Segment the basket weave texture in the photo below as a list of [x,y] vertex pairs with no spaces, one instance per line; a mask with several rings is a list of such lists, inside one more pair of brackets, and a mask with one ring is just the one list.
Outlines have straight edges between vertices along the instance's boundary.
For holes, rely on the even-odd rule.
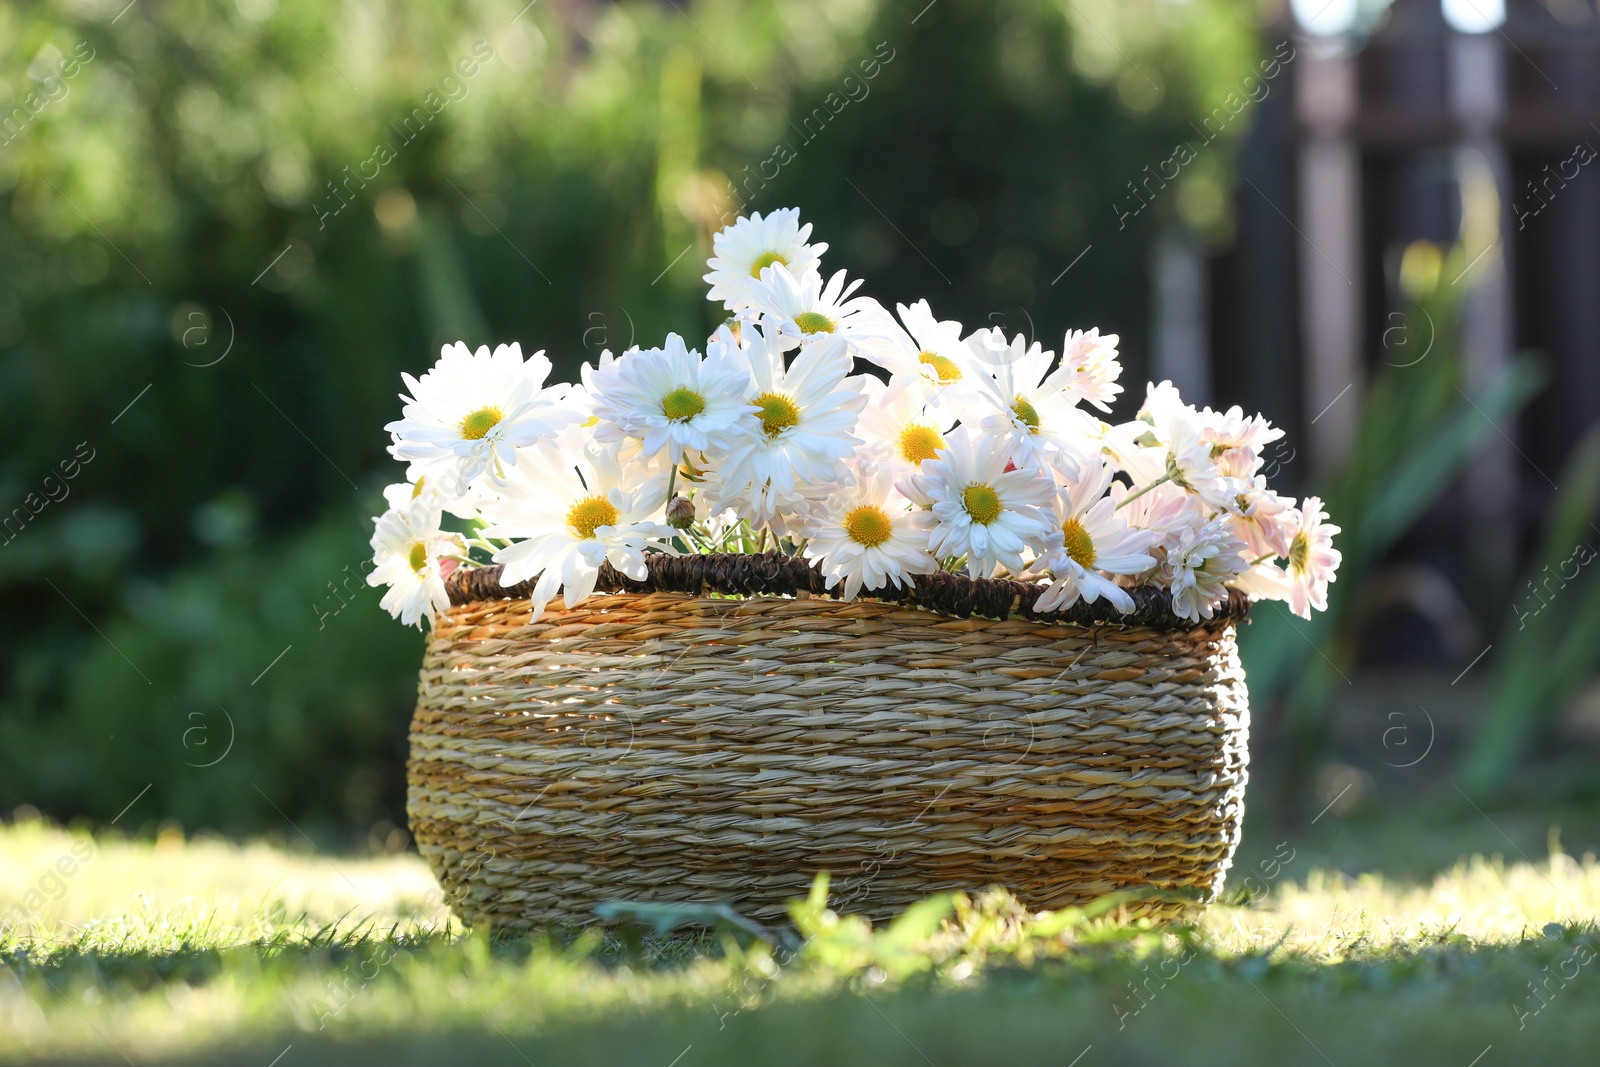
[[[655,590],[598,594],[570,610],[555,601],[535,623],[526,597],[504,597],[493,568],[452,575],[453,606],[438,618],[425,655],[410,742],[408,805],[413,833],[457,913],[469,924],[516,928],[591,922],[601,900],[724,901],[756,920],[780,920],[819,870],[831,871],[834,908],[883,919],[934,892],[1003,884],[1032,909],[1080,904],[1117,890],[1157,887],[1209,899],[1219,892],[1239,837],[1247,763],[1248,705],[1233,632],[1245,602],[1235,595],[1208,624],[1125,625],[1086,605],[1072,618],[962,617],[908,604],[818,597],[770,574],[766,585],[795,597],[704,595],[721,580],[655,572]],[[985,594],[995,615],[1027,614],[1027,585],[995,582],[1022,598]],[[1161,919],[1188,910],[1176,900],[1149,900],[1134,909]],[[601,587],[641,586],[604,573]]]

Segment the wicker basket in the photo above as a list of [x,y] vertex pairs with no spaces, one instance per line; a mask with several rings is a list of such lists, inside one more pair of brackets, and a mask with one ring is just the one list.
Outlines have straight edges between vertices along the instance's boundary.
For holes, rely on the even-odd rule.
[[[1202,901],[1219,892],[1239,836],[1247,761],[1248,700],[1233,633],[1248,604],[1236,593],[1201,627],[1173,618],[1164,592],[1137,589],[1138,609],[1125,617],[1098,603],[1047,616],[1030,611],[1038,587],[945,574],[923,577],[914,589],[846,603],[824,596],[820,576],[798,560],[774,555],[653,557],[646,583],[603,571],[600,594],[567,611],[558,600],[533,624],[525,588],[501,589],[496,568],[457,571],[449,580],[453,606],[440,617],[427,649],[410,738],[408,813],[419,847],[465,922],[517,928],[590,922],[601,900],[725,901],[753,919],[779,920],[820,869],[832,871],[834,907],[879,919],[935,892],[1005,884],[1032,908],[1056,908],[1139,886],[1196,891]],[[1155,899],[1140,908],[1159,919],[1185,910],[1183,904]]]

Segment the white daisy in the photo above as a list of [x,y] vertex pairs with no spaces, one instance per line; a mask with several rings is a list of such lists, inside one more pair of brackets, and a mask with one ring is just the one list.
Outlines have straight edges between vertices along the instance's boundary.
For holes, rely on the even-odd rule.
[[1190,421],[1180,421],[1174,425],[1171,435],[1164,442],[1167,452],[1166,461],[1167,475],[1173,483],[1193,493],[1208,506],[1215,508],[1225,508],[1231,505],[1237,492],[1235,479],[1225,477],[1220,473],[1211,457],[1210,447],[1199,435],[1198,427]]
[[[625,437],[615,442],[600,442],[598,434],[601,425],[598,416],[592,415],[583,423],[564,429],[552,438],[537,445],[548,454],[547,462],[558,463],[563,461],[560,457],[577,456],[587,447],[603,445],[614,455],[622,473],[622,484],[638,489],[644,502],[660,501],[665,505],[667,488],[675,466],[665,449],[646,454],[641,437]],[[678,466],[680,479],[689,459],[687,453]],[[575,394],[583,394],[587,391],[581,385],[575,389]],[[524,461],[519,456],[519,465]]]
[[710,286],[707,299],[722,301],[730,311],[741,311],[752,303],[751,289],[766,268],[774,264],[782,265],[797,277],[814,273],[819,269],[821,254],[829,248],[826,243],[808,244],[812,224],[800,225],[798,208],[786,208],[771,212],[764,218],[759,212],[740,218],[713,237],[713,256],[706,263],[711,269],[704,279]]
[[1148,551],[1156,536],[1150,530],[1134,529],[1116,512],[1116,501],[1105,495],[1113,470],[1097,456],[1082,465],[1078,477],[1057,493],[1051,508],[1060,537],[1034,566],[1043,566],[1055,579],[1034,605],[1037,611],[1053,611],[1069,607],[1080,598],[1092,603],[1104,595],[1119,611],[1128,612],[1135,606],[1132,598],[1107,575],[1140,575],[1156,566],[1157,560]]
[[905,329],[916,344],[918,370],[933,384],[942,388],[958,387],[966,378],[967,348],[963,341],[963,326],[958,320],[936,320],[928,303],[924,298],[911,305],[896,305],[896,310]]
[[1246,417],[1239,406],[1235,405],[1225,412],[1216,412],[1208,407],[1199,412],[1198,419],[1201,435],[1210,445],[1213,459],[1221,475],[1250,481],[1260,469],[1265,446],[1283,437],[1285,433],[1260,415]]
[[[480,519],[480,507],[483,501],[495,496],[495,486],[491,480],[481,478],[472,482],[463,482],[458,472],[451,470],[430,473],[428,464],[412,463],[407,466],[407,481],[387,486],[383,492],[389,507],[401,507],[408,501],[430,494],[446,513],[472,522]],[[565,429],[556,431],[558,435]]]
[[1180,529],[1175,543],[1168,548],[1162,575],[1170,589],[1173,613],[1195,622],[1213,617],[1217,600],[1226,594],[1226,584],[1249,567],[1243,556],[1244,544],[1235,537],[1226,516],[1218,516],[1197,527],[1191,526]]
[[559,589],[568,608],[574,607],[594,591],[601,565],[608,561],[619,572],[638,581],[646,578],[645,549],[666,548],[675,531],[657,520],[663,511],[660,499],[647,500],[638,488],[626,488],[616,448],[589,447],[552,456],[548,450],[527,453],[511,479],[506,497],[495,508],[483,536],[516,541],[492,557],[504,566],[500,580],[506,587],[539,576],[532,595],[533,620],[537,620]]
[[1286,600],[1290,597],[1291,583],[1288,573],[1274,562],[1263,560],[1256,563],[1230,580],[1227,584],[1258,600]]
[[564,384],[543,387],[552,365],[541,351],[523,359],[519,344],[481,347],[472,353],[460,342],[442,348],[440,360],[419,379],[403,373],[410,395],[403,394],[403,419],[385,425],[394,438],[390,451],[398,460],[418,462],[425,471],[442,476],[454,475],[458,494],[485,473],[497,481],[505,467],[515,463],[515,450],[579,418],[564,402],[570,387]]
[[[695,521],[703,526],[724,527],[738,521],[731,510],[716,502],[721,493],[721,474],[718,466],[702,457],[687,458],[677,466],[676,493],[688,496],[695,505]],[[665,482],[661,480],[660,484],[664,490]]]
[[[450,606],[443,579],[453,570],[466,550],[459,535],[440,531],[441,510],[433,497],[423,495],[374,518],[375,530],[371,540],[374,568],[367,576],[369,586],[389,586],[379,604],[406,625],[420,625],[425,617],[431,625],[437,614]],[[384,491],[390,499],[399,495]]]
[[1203,435],[1217,452],[1238,448],[1251,449],[1258,453],[1268,444],[1284,437],[1284,430],[1274,427],[1263,415],[1245,416],[1241,407],[1234,405],[1225,412],[1217,412],[1208,407],[1200,411],[1198,416]]
[[1166,469],[1166,452],[1150,424],[1140,419],[1110,426],[1103,435],[1102,444],[1106,452],[1111,455],[1119,469],[1127,473],[1135,486],[1141,488],[1165,483]]
[[989,578],[1001,564],[1013,573],[1022,573],[1025,547],[1041,553],[1054,525],[1047,511],[1054,493],[1053,480],[1034,468],[1010,469],[1008,450],[1003,440],[986,434],[973,435],[965,426],[951,432],[936,458],[924,461],[919,471],[901,480],[896,487],[916,504],[931,508],[936,521],[929,549],[939,559],[966,556],[969,574]]
[[742,348],[730,345],[729,352],[748,369],[743,402],[755,413],[744,416],[717,467],[720,478],[716,502],[733,507],[754,526],[770,525],[780,515],[827,491],[840,475],[840,465],[861,441],[852,434],[867,397],[858,381],[848,378],[853,363],[847,345],[837,337],[803,348],[787,368],[768,331],[749,329],[744,332],[749,342]]
[[1236,535],[1246,544],[1248,557],[1253,560],[1263,556],[1275,557],[1286,556],[1300,519],[1293,507],[1293,498],[1285,497],[1268,488],[1264,477],[1257,475],[1249,481],[1239,480],[1230,517]]
[[1114,427],[1106,437],[1116,459],[1141,489],[1165,479],[1198,496],[1211,509],[1229,508],[1237,489],[1234,479],[1223,476],[1216,467],[1211,444],[1203,435],[1200,413],[1183,402],[1170,381],[1149,385],[1145,404],[1134,421]]
[[1135,417],[1153,427],[1159,437],[1165,438],[1170,432],[1170,427],[1174,421],[1183,418],[1199,422],[1199,412],[1183,400],[1177,387],[1169,379],[1158,383],[1147,383],[1146,400]]
[[1119,482],[1113,482],[1109,494],[1117,504],[1119,513],[1132,527],[1150,531],[1153,536],[1151,550],[1158,560],[1164,558],[1166,549],[1176,544],[1182,530],[1202,525],[1206,518],[1191,495],[1168,481],[1134,497],[1133,491]]
[[1008,442],[1011,457],[1020,466],[1059,452],[1078,458],[1091,431],[1088,424],[1098,421],[1079,410],[1064,388],[1071,377],[1070,367],[1050,371],[1056,355],[1018,334],[1008,342],[1001,328],[980,330],[967,339],[971,374],[970,393],[963,410],[968,421],[977,422],[980,429]]
[[425,476],[420,476],[414,481],[389,484],[382,490],[384,498],[390,510],[406,509],[422,496],[426,488],[430,493],[434,490]]
[[[721,505],[715,471],[708,473],[705,484],[692,489],[690,498],[695,508],[695,522],[703,533],[713,545],[729,544],[729,539],[742,521],[735,510]],[[738,550],[735,541],[729,548],[734,551]],[[787,532],[786,527],[779,536]]]
[[751,303],[744,314],[748,317],[763,315],[775,326],[786,348],[842,337],[850,344],[852,357],[863,342],[880,342],[898,329],[878,302],[872,298],[851,296],[862,283],[860,279],[847,283],[845,271],[838,271],[826,282],[815,272],[796,275],[780,264],[767,268],[751,288]]
[[1309,618],[1311,609],[1326,610],[1327,587],[1334,580],[1343,554],[1332,546],[1332,535],[1342,532],[1340,527],[1325,522],[1327,516],[1319,497],[1306,497],[1298,510],[1296,527],[1287,551],[1288,565],[1287,569],[1291,585],[1287,599],[1290,609],[1302,618]]
[[1067,331],[1062,350],[1062,368],[1065,372],[1064,391],[1071,400],[1087,402],[1102,411],[1109,411],[1109,404],[1124,390],[1117,382],[1122,370],[1117,351],[1119,336],[1115,334],[1100,335],[1097,327],[1086,331]]
[[837,489],[822,503],[809,510],[803,525],[808,538],[804,556],[817,561],[831,588],[843,581],[842,599],[853,600],[862,589],[877,590],[892,585],[903,587],[910,585],[910,575],[936,572],[938,563],[929,550],[930,533],[935,521],[931,512],[915,508],[892,486],[893,470],[883,465],[861,460],[854,465],[854,486]]
[[883,338],[863,340],[858,346],[858,355],[890,372],[891,379],[908,378],[920,384],[929,404],[934,407],[952,407],[968,392],[970,377],[966,364],[968,353],[962,338],[962,325],[956,321],[940,321],[935,318],[925,299],[910,305],[897,305],[896,309],[903,327],[891,321],[885,323]]
[[596,440],[609,445],[630,438],[640,439],[645,458],[652,458],[664,450],[673,463],[681,461],[686,450],[704,451],[725,445],[733,438],[738,421],[751,410],[742,399],[747,375],[743,367],[720,351],[702,358],[698,351],[687,349],[681,336],[669,333],[664,348],[631,349],[615,360],[602,359],[598,367],[583,366],[582,379],[594,406]]
[[923,380],[895,374],[886,386],[874,377],[862,376],[861,385],[868,402],[861,414],[858,431],[875,458],[904,473],[917,469],[924,460],[933,458],[945,443],[945,438],[956,419],[948,410],[931,406]]

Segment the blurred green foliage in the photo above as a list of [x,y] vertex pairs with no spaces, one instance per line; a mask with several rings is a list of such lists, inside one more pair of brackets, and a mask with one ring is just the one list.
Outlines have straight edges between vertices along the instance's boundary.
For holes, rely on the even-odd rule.
[[104,637],[71,644],[30,642],[17,653],[0,740],[8,759],[7,786],[26,785],[20,798],[46,809],[86,811],[112,818],[151,782],[157,803],[134,811],[191,825],[278,829],[293,835],[273,806],[323,825],[367,825],[403,810],[405,710],[413,699],[423,641],[376,609],[377,593],[365,587],[364,524],[352,516],[331,516],[269,542],[217,550],[202,562],[155,578],[132,577],[123,588],[119,608],[97,624]]
[[[716,320],[699,280],[710,237],[731,209],[799,205],[832,247],[826,264],[862,274],[885,303],[928,296],[943,315],[1051,336],[1090,323],[1123,334],[1131,394],[1143,379],[1147,239],[1173,221],[1217,238],[1227,236],[1228,146],[1248,125],[1240,120],[1124,229],[1113,205],[1257,67],[1256,9],[1247,0],[1000,0],[531,4],[518,0],[124,2],[74,0],[0,7],[0,232],[0,515],[23,513],[0,541],[0,809],[29,801],[59,816],[112,817],[150,783],[125,825],[161,815],[235,831],[402,818],[404,740],[421,640],[384,617],[360,581],[379,486],[396,476],[381,426],[396,414],[400,371],[426,368],[441,342],[514,340],[549,351],[560,370],[671,329],[702,336]],[[94,458],[62,481],[81,442]]]
[[1264,708],[1281,701],[1290,753],[1280,779],[1284,816],[1303,798],[1326,744],[1331,711],[1338,690],[1349,684],[1372,616],[1373,575],[1385,558],[1470,465],[1502,421],[1513,419],[1545,382],[1538,362],[1525,354],[1476,385],[1469,380],[1461,344],[1462,293],[1440,280],[1458,276],[1468,260],[1463,241],[1443,251],[1423,241],[1408,247],[1402,272],[1414,280],[1386,338],[1385,355],[1368,384],[1351,454],[1342,468],[1320,491],[1328,512],[1343,532],[1334,540],[1343,557],[1336,582],[1329,589],[1327,610],[1300,621],[1280,603],[1259,604],[1240,640],[1254,703]]
[[1559,487],[1544,518],[1542,538],[1495,643],[1501,649],[1493,662],[1487,706],[1461,762],[1462,782],[1476,796],[1493,797],[1505,790],[1517,764],[1547,732],[1572,695],[1595,674],[1600,646],[1600,580],[1592,567],[1600,541],[1595,519],[1600,516],[1600,425],[1584,436],[1560,473]]

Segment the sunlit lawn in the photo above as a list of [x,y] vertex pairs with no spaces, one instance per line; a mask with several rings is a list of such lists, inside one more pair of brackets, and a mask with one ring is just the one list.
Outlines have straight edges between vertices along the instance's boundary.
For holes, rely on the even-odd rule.
[[0,829],[0,1061],[302,1063],[487,1063],[792,1064],[1198,1063],[1491,1065],[1591,1061],[1600,1025],[1594,918],[1600,903],[1600,864],[1540,849],[1536,863],[1472,856],[1422,879],[1340,874],[1288,843],[1251,852],[1235,879],[1260,895],[1210,909],[1192,932],[1141,932],[1110,924],[1030,917],[989,896],[954,915],[961,928],[914,922],[870,938],[848,921],[832,926],[779,966],[758,942],[724,952],[716,937],[494,940],[462,930],[442,907],[429,872],[415,855],[355,856],[215,840],[90,838],[31,821]]

